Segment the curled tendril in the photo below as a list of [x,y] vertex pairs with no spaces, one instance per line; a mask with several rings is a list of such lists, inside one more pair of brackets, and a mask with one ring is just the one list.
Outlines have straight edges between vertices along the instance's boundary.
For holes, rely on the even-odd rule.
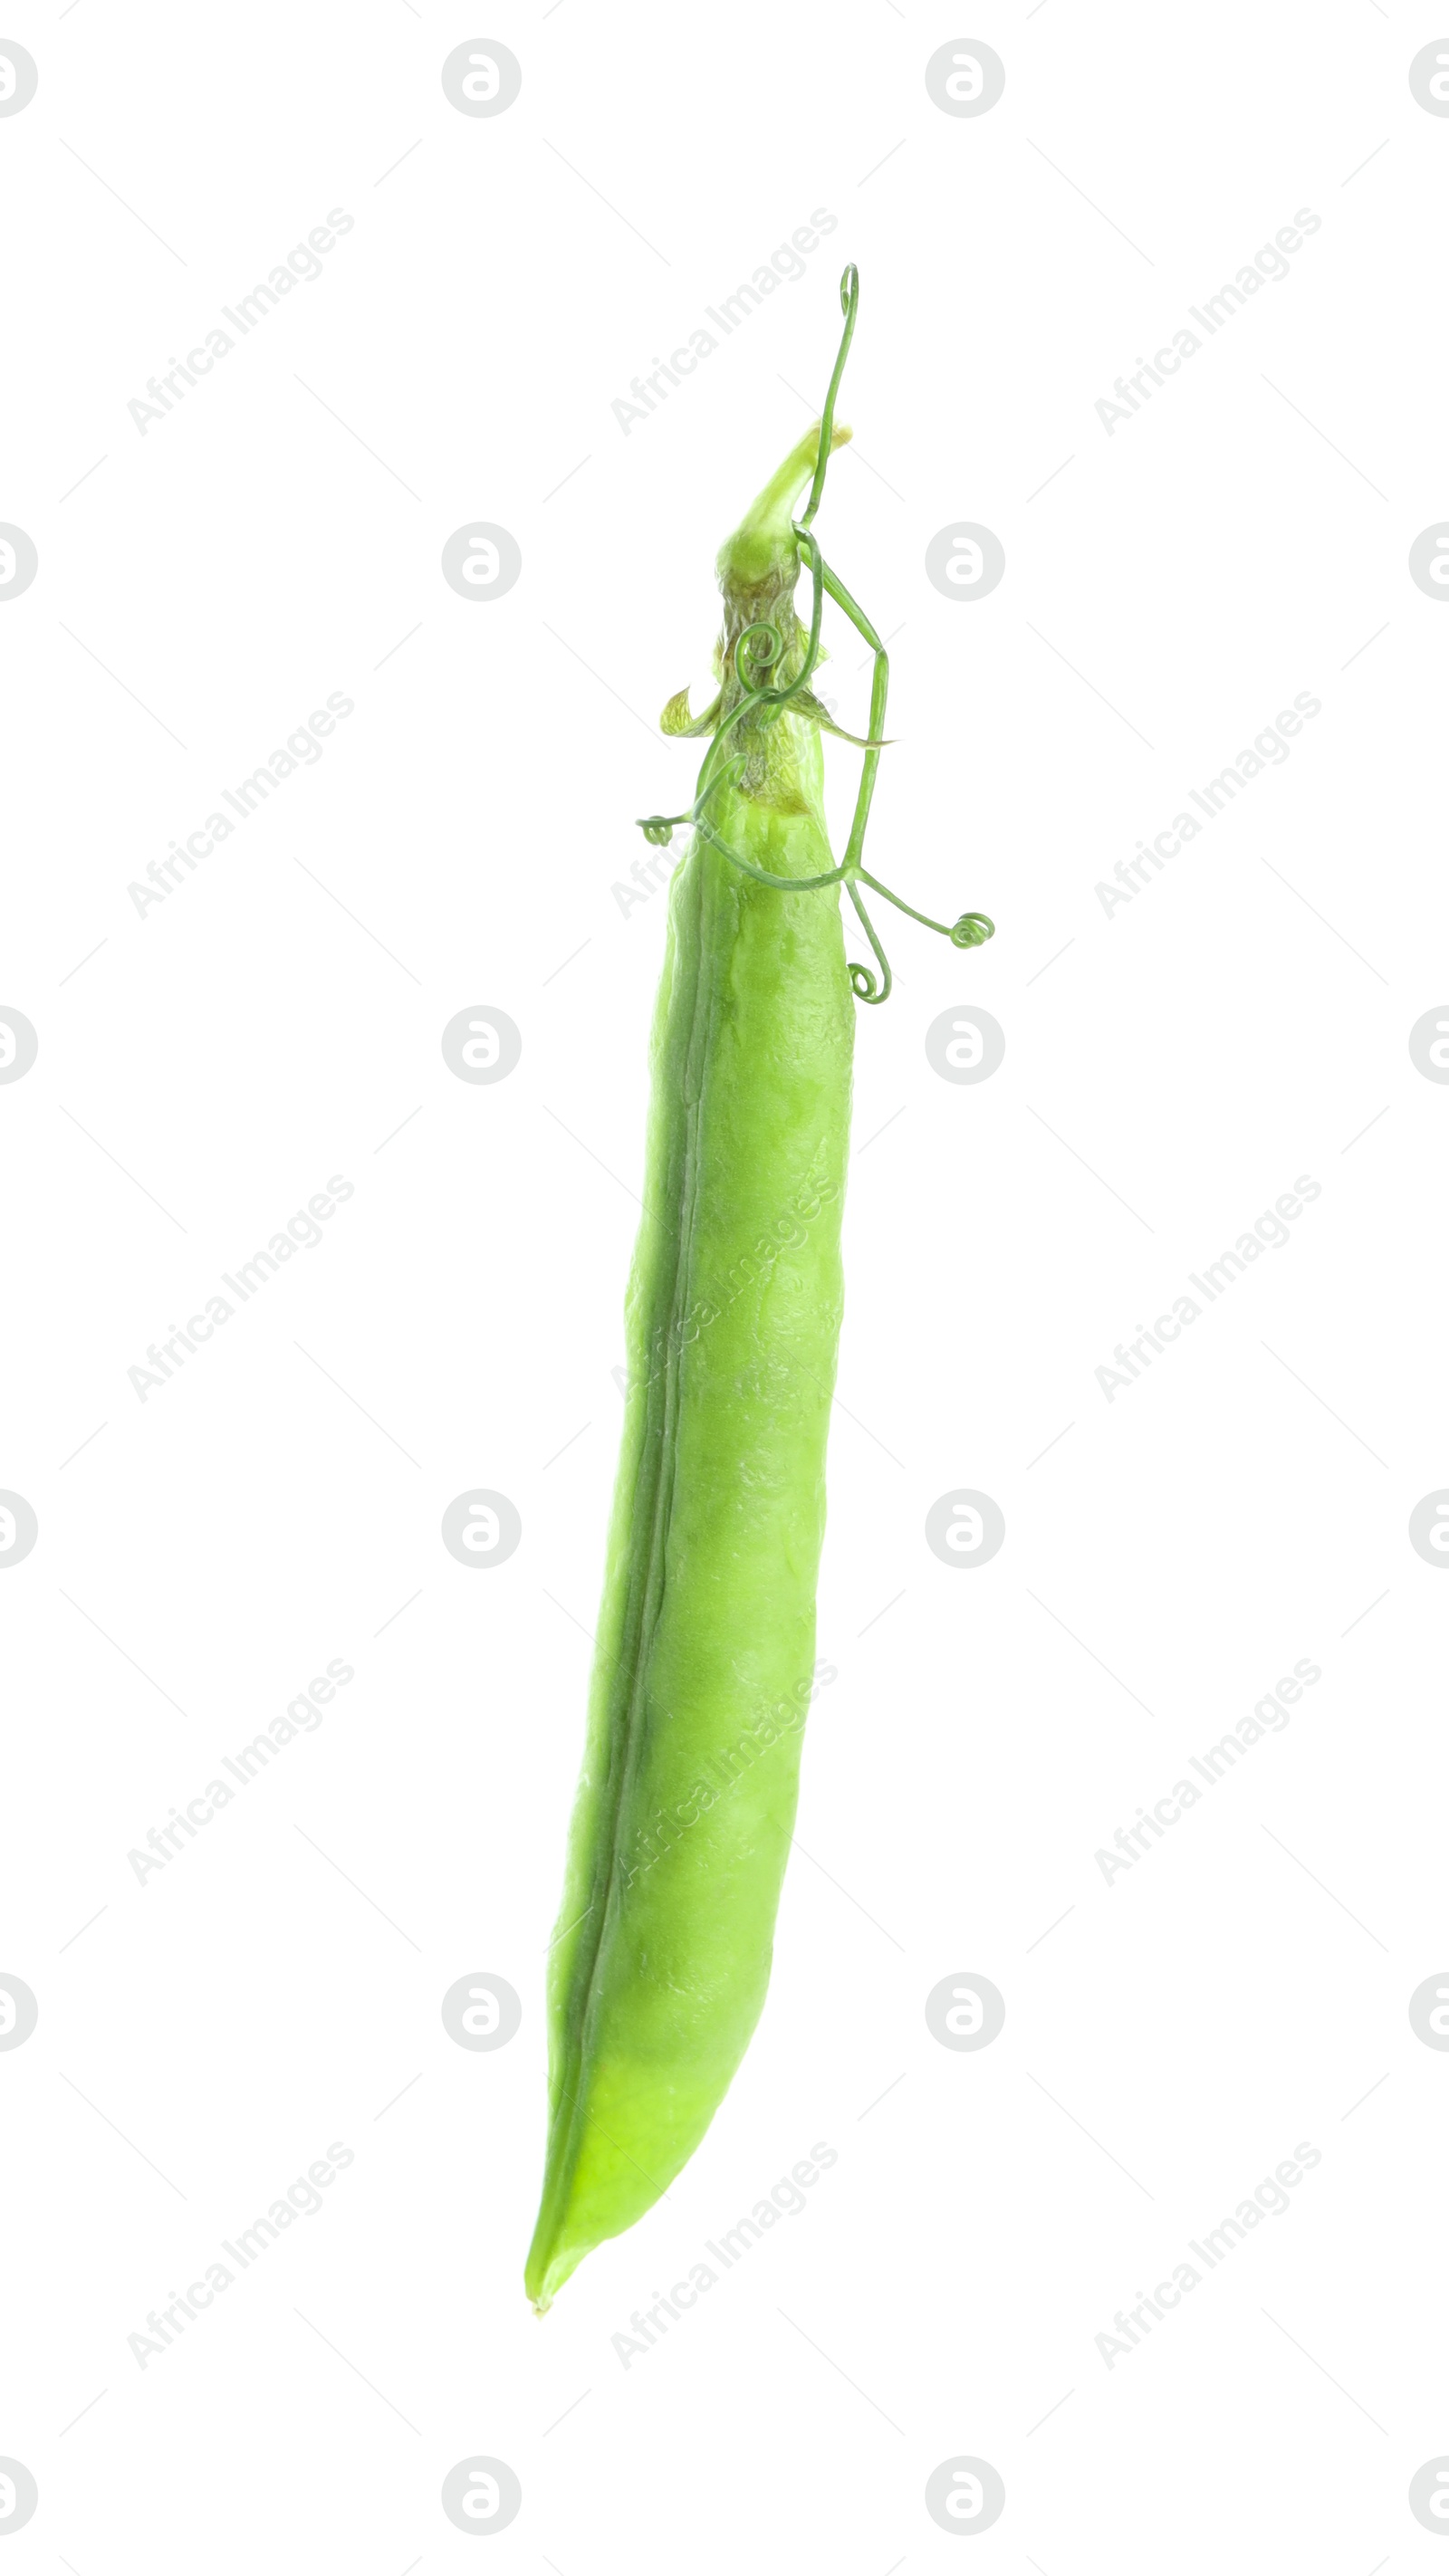
[[[835,402],[854,331],[859,299],[859,274],[852,263],[844,271],[839,292],[845,323],[822,414],[815,469],[805,509],[791,529],[813,579],[811,621],[801,668],[792,680],[772,687],[769,674],[784,667],[785,643],[770,620],[757,620],[742,630],[734,646],[735,675],[742,694],[710,742],[693,807],[685,815],[639,817],[639,827],[652,846],[668,845],[676,825],[687,824],[743,874],[768,887],[795,894],[844,883],[880,971],[854,961],[847,966],[852,993],[864,1004],[882,1004],[892,991],[892,971],[858,888],[861,882],[960,950],[978,947],[994,936],[994,922],[981,912],[965,912],[950,926],[918,912],[862,866],[862,852],[880,753],[888,683],[888,659],[885,646],[837,576],[826,565],[811,528],[821,498],[832,444]],[[808,686],[819,659],[823,598],[827,590],[868,643],[874,656],[869,735],[861,744],[864,756],[856,807],[844,858],[835,869],[811,877],[785,878],[765,870],[729,845],[705,816],[703,808],[723,787],[737,785],[748,767],[749,754],[723,750],[727,737],[748,716],[759,726],[772,723],[798,698],[801,714],[814,713],[817,704]]]
[[852,902],[863,927],[881,971],[879,982],[871,969],[857,963],[851,963],[847,969],[852,990],[858,1000],[868,1004],[881,1004],[888,998],[892,988],[892,975],[888,960],[853,879],[848,888]]
[[763,686],[763,677],[757,679],[751,675],[757,671],[762,675],[777,662],[783,649],[779,632],[769,620],[759,620],[744,629],[738,639],[735,648],[736,670],[742,686],[753,695]]

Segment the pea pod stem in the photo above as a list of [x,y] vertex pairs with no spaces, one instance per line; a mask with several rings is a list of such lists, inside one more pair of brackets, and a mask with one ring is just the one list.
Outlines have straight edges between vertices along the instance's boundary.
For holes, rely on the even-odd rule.
[[[770,619],[755,619],[740,631],[732,649],[739,701],[720,722],[704,760],[693,805],[685,815],[640,817],[640,827],[652,845],[667,844],[676,826],[686,825],[745,876],[776,891],[799,894],[844,884],[880,969],[879,976],[863,965],[849,964],[848,977],[857,999],[874,1005],[886,1001],[893,986],[892,971],[859,890],[862,883],[913,919],[962,948],[978,945],[994,935],[994,924],[982,912],[963,913],[952,926],[934,920],[906,902],[863,867],[862,857],[881,753],[889,683],[889,659],[884,643],[841,579],[824,560],[812,530],[833,446],[835,403],[856,320],[859,297],[858,271],[851,263],[842,276],[840,293],[845,323],[821,418],[813,477],[805,508],[789,525],[798,552],[809,564],[812,586],[810,623],[799,670],[783,685],[771,685],[767,675],[783,663],[788,649]],[[868,738],[862,744],[862,767],[845,855],[834,869],[813,875],[788,878],[767,870],[732,846],[704,813],[706,803],[749,773],[750,752],[724,754],[726,739],[749,717],[765,729],[806,692],[820,656],[823,601],[826,594],[839,606],[872,650],[873,664]]]

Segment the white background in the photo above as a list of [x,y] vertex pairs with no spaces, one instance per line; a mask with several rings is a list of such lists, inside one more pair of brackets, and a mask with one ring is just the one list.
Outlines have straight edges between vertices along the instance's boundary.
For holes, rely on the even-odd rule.
[[[40,89],[0,130],[9,379],[0,514],[34,538],[39,576],[0,610],[9,846],[1,997],[40,1032],[34,1070],[2,1091],[8,1334],[2,1483],[35,1506],[40,1542],[7,1572],[4,1967],[39,1996],[35,2036],[1,2060],[9,2210],[0,2443],[40,2484],[6,2569],[465,2569],[478,2555],[438,2502],[456,2460],[502,2457],[525,2497],[488,2564],[513,2571],[956,2568],[1014,2571],[1433,2567],[1407,2481],[1449,2444],[1442,2334],[1446,2060],[1412,2035],[1407,1996],[1444,1965],[1442,1586],[1407,1542],[1411,1506],[1445,1483],[1443,1091],[1413,1069],[1407,1031],[1449,988],[1441,781],[1449,617],[1408,579],[1409,544],[1447,508],[1442,252],[1449,125],[1414,104],[1406,67],[1441,22],[1397,0],[1214,9],[860,6],[465,12],[428,0],[220,12],[14,7]],[[888,916],[896,995],[860,1018],[848,1281],[819,1636],[839,1675],[815,1705],[769,2006],[734,2090],[667,2202],[588,2262],[540,2324],[520,2288],[544,2141],[543,1963],[561,1874],[610,1484],[663,898],[621,912],[641,813],[686,803],[693,755],[653,729],[665,696],[709,667],[715,549],[824,392],[846,257],[864,283],[820,537],[893,651],[891,723],[869,860],[926,911],[989,910],[997,940],[970,957]],[[126,1856],[334,1657],[356,1671],[322,1724],[144,1886]],[[1218,1789],[1110,1886],[1092,1856],[1304,1657],[1323,1679]],[[126,891],[334,691],[355,701],[324,753],[144,918]],[[820,2140],[838,2163],[658,2347],[625,2368],[611,2338]],[[1093,1373],[1304,1173],[1322,1195],[1182,1340],[1109,1405]],[[1110,917],[1093,889],[1303,691],[1323,712],[1197,843]],[[355,1195],[257,1297],[143,1404],[126,1372],[336,1173]],[[143,2370],[126,2340],[336,2139],[355,2162],[245,2276]],[[144,437],[126,405],[336,207],[355,225],[300,287]],[[1148,2339],[1109,2370],[1094,2339],[1304,2140],[1322,2162]],[[1304,207],[1322,227],[1170,384],[1109,438],[1093,406]],[[610,405],[820,207],[837,231],[627,438]],[[474,1485],[512,1497],[525,1535],[507,1565],[468,1572],[440,1544],[444,1505]],[[929,1022],[974,999],[1006,1029],[1005,1064],[980,1088],[944,1083],[923,1052]],[[515,534],[524,572],[506,598],[465,602],[440,577],[443,542],[475,516]],[[950,1569],[923,1542],[930,1503],[963,1485],[997,1498],[1008,1540],[990,1566]],[[1005,97],[979,120],[938,111],[923,66],[963,26],[1006,62]],[[960,2453],[995,2464],[1008,2504],[990,2532],[947,2534],[924,2509],[929,2472]],[[989,599],[942,598],[923,557],[955,515],[999,534],[1008,571]],[[482,24],[524,67],[506,115],[459,115],[439,67]],[[1008,2018],[980,2055],[939,2047],[923,1999],[956,1970],[995,1980]],[[517,1987],[523,2027],[493,2055],[447,2038],[441,1994],[474,1969]],[[439,1034],[470,1003],[512,1015],[523,1059],[496,1087],[454,1079]],[[860,725],[864,651],[838,626],[826,686]]]

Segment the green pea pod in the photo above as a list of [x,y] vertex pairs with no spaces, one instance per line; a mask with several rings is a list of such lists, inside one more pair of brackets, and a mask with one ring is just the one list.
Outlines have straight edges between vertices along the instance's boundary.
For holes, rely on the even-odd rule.
[[[824,419],[801,439],[721,552],[721,690],[691,822],[695,838],[671,888],[667,949],[654,1027],[644,1213],[627,1299],[628,1389],[582,1771],[550,1971],[550,2130],[543,2196],[524,2280],[540,2312],[592,2247],[631,2226],[657,2200],[701,2140],[742,2058],[765,1999],[815,1658],[815,1593],[825,1517],[825,1457],[842,1306],[841,1221],[848,1147],[855,993],[884,999],[868,969],[846,967],[837,884],[854,885],[878,747],[870,749],[847,865],[835,868],[825,828],[819,710],[807,687],[818,656],[821,587],[843,600],[878,653],[870,736],[884,715],[884,651],[822,563],[809,528],[833,444],[833,399],[854,316],[855,272],[846,272],[847,331]],[[804,553],[813,571],[814,605],[808,638],[792,605]],[[688,705],[670,701],[668,730],[688,730]],[[810,510],[796,523],[791,509],[813,474]],[[650,817],[648,837],[667,840],[672,825]]]

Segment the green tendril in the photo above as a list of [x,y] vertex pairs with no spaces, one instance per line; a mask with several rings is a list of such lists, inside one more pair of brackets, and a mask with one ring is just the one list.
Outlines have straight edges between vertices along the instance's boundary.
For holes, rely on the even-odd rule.
[[849,980],[856,998],[866,1004],[883,1004],[891,992],[893,980],[889,963],[853,879],[848,888],[851,899],[881,970],[880,984],[871,970],[858,963],[848,965]]
[[797,534],[811,527],[822,496],[832,441],[835,402],[853,336],[859,301],[859,280],[857,267],[851,262],[842,274],[840,297],[845,324],[822,415],[820,440],[815,471],[806,507],[796,530]]
[[779,633],[769,620],[759,620],[742,630],[735,647],[736,671],[744,687],[754,693],[763,686],[763,681],[746,675],[756,667],[762,674],[778,660],[782,649]]
[[[807,503],[791,531],[810,568],[812,584],[811,620],[801,670],[784,685],[770,685],[770,674],[783,666],[787,645],[773,622],[761,618],[742,630],[732,650],[740,699],[713,737],[693,806],[685,815],[639,817],[639,826],[650,845],[667,846],[677,825],[687,825],[745,876],[774,890],[799,894],[844,883],[880,971],[852,962],[847,968],[852,991],[863,1004],[880,1004],[888,998],[894,984],[890,965],[858,889],[861,883],[960,950],[978,947],[994,936],[994,922],[982,912],[965,912],[951,925],[935,921],[906,902],[862,866],[862,855],[883,739],[889,672],[886,648],[846,588],[825,562],[811,528],[822,496],[832,444],[835,402],[854,331],[859,299],[858,271],[852,262],[842,274],[840,293],[845,323],[821,418],[816,464]],[[823,603],[827,592],[870,646],[874,658],[868,737],[842,737],[860,743],[864,759],[845,857],[830,871],[810,877],[782,877],[765,870],[731,846],[704,815],[705,804],[725,785],[737,785],[749,766],[749,753],[722,752],[728,735],[749,715],[761,726],[772,723],[799,698],[808,700],[798,713],[828,723],[808,687],[819,659]]]

